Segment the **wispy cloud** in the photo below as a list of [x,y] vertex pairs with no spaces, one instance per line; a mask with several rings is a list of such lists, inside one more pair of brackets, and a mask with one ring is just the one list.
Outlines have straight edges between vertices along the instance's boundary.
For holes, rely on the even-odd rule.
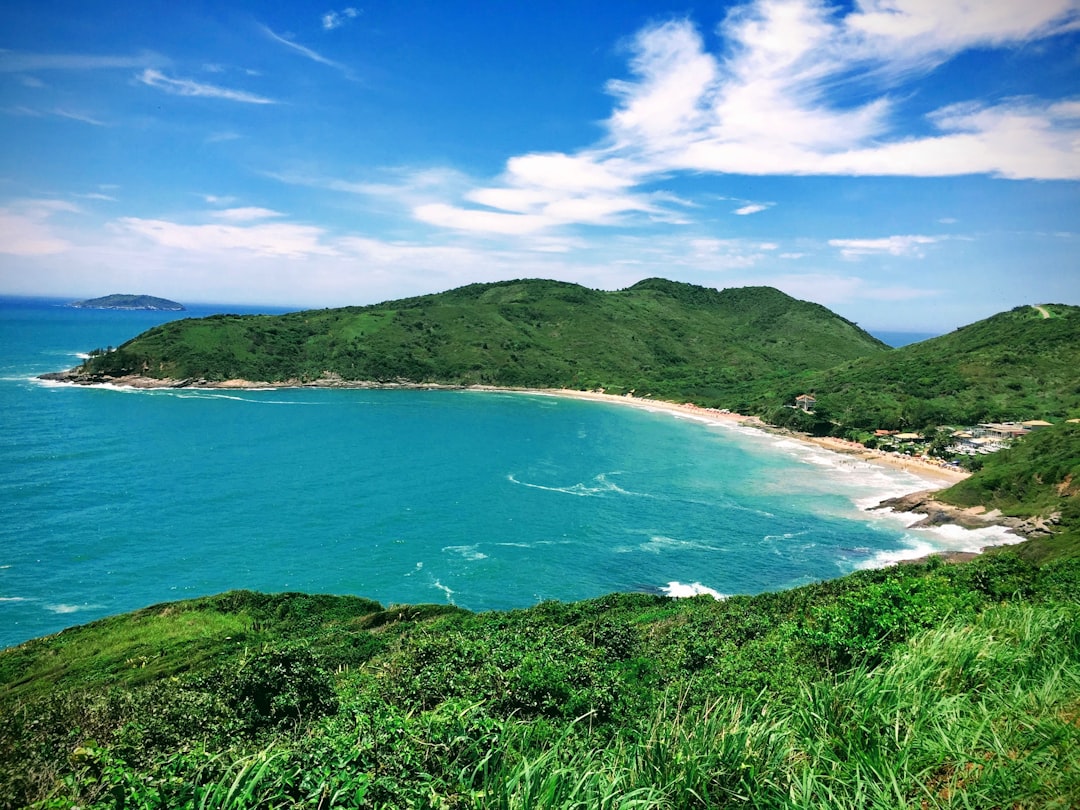
[[830,239],[828,245],[839,248],[844,258],[853,259],[865,256],[885,254],[895,256],[908,256],[919,257],[923,256],[922,247],[943,241],[946,237],[940,237],[921,235],[894,235],[890,237],[862,239]]
[[294,51],[315,62],[338,70],[346,78],[353,81],[357,80],[351,69],[347,66],[324,56],[312,49],[276,33],[266,25],[260,25],[261,30],[274,41],[286,46]]
[[107,126],[106,123],[87,114],[65,109],[58,108],[51,111],[54,115],[83,123],[89,124],[95,126]]
[[270,209],[259,207],[241,207],[239,208],[232,208],[210,212],[213,217],[233,222],[248,222],[271,218],[284,217],[283,213]]
[[355,18],[361,14],[359,10],[353,7],[348,7],[338,11],[331,11],[324,13],[321,17],[321,21],[323,29],[329,31],[342,27],[348,21]]
[[54,215],[64,213],[80,213],[81,209],[73,203],[52,199],[28,199],[13,201],[0,210],[0,254],[19,256],[37,256],[61,253],[70,249],[71,245],[67,240],[57,235],[50,226],[49,221]]
[[91,192],[87,193],[78,193],[71,195],[77,198],[90,200],[101,201],[116,202],[117,198],[116,197],[99,192]]
[[87,114],[59,108],[44,110],[21,106],[0,109],[4,114],[29,117],[58,117],[76,121],[96,126],[107,126],[106,123]]
[[194,97],[212,98],[252,104],[276,104],[275,100],[262,96],[243,91],[197,82],[193,80],[169,78],[156,69],[147,69],[135,78],[142,83],[175,95]]
[[29,72],[53,70],[91,70],[151,67],[163,64],[168,60],[153,52],[146,51],[133,55],[65,54],[52,54],[23,52],[4,49],[0,49],[0,72]]
[[127,217],[117,220],[116,228],[140,236],[163,247],[187,252],[204,253],[237,252],[269,257],[300,258],[310,256],[332,256],[337,254],[334,248],[324,243],[325,230],[318,227],[285,223],[261,224],[247,226],[219,224],[189,225],[166,220]]

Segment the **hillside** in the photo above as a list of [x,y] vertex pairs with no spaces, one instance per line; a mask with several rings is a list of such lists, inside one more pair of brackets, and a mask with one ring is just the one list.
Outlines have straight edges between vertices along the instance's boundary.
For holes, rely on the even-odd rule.
[[806,373],[775,389],[761,389],[758,410],[775,409],[807,390],[815,393],[820,418],[834,421],[842,432],[843,428],[920,430],[935,425],[969,425],[987,421],[1042,419],[1055,421],[1080,415],[1080,306],[1045,305],[1046,318],[1036,307],[1022,306],[929,340],[842,364],[828,370]]
[[1065,557],[1080,557],[1080,423],[1058,425],[1029,435],[1012,447],[987,456],[981,469],[969,478],[935,495],[935,499],[961,507],[982,506],[1009,516],[1024,517],[1035,516],[1051,520],[1052,536],[1028,540],[1017,548],[1018,553],[1037,560],[1046,556]]
[[1079,799],[1080,560],[1037,567],[1006,553],[955,566],[938,563],[877,570],[780,593],[715,601],[621,594],[574,604],[544,603],[528,610],[477,614],[446,606],[384,607],[360,598],[240,592],[163,605],[103,620],[0,652],[0,807],[221,807],[774,807],[867,808],[1074,806]]
[[821,306],[794,299],[772,288],[710,289],[652,278],[620,292],[602,292],[567,283],[531,280],[472,285],[447,292],[369,306],[301,312],[277,316],[221,316],[163,324],[120,346],[117,351],[91,358],[80,371],[89,378],[139,373],[157,378],[226,380],[236,378],[261,381],[316,380],[330,373],[346,380],[596,389],[704,401],[736,407],[740,393],[778,375],[828,367],[857,358],[889,351],[883,343]]
[[67,306],[74,308],[97,309],[143,310],[185,311],[185,307],[180,303],[167,299],[146,295],[118,294],[113,294],[102,297],[71,302]]

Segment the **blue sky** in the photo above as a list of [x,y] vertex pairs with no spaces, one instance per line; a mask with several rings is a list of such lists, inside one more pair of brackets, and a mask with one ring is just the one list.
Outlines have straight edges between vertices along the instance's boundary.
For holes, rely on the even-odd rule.
[[799,0],[604,3],[382,2],[376,4],[15,2],[0,8],[0,293],[83,297],[118,292],[152,293],[186,302],[253,303],[301,307],[365,304],[483,281],[544,276],[614,290],[654,275],[716,287],[769,285],[827,306],[869,329],[941,332],[1025,303],[1080,303],[1080,0],[867,0],[844,4]]

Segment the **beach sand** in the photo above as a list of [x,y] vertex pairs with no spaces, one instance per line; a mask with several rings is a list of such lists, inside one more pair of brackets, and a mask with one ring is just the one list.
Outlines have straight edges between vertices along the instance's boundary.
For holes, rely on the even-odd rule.
[[851,456],[865,462],[903,470],[938,483],[944,488],[967,478],[971,474],[965,470],[948,467],[924,459],[869,449],[855,442],[831,437],[815,437],[768,425],[757,417],[719,411],[690,404],[682,404],[632,397],[563,389],[532,391],[535,393],[621,404],[656,411],[661,411],[687,415],[706,422],[746,426],[807,443],[829,451]]

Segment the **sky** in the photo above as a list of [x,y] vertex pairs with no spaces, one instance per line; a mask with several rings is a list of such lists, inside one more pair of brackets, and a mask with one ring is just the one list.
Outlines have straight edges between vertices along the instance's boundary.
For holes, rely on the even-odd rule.
[[1080,0],[750,0],[743,2],[504,3],[457,0],[353,2],[31,2],[10,0],[0,8],[0,294],[83,298],[118,292],[158,295],[188,303],[262,304],[300,308],[368,304],[480,282],[549,277],[612,291],[655,276],[719,288],[764,284],[827,307],[868,329],[941,333],[1023,304],[1080,303]]

